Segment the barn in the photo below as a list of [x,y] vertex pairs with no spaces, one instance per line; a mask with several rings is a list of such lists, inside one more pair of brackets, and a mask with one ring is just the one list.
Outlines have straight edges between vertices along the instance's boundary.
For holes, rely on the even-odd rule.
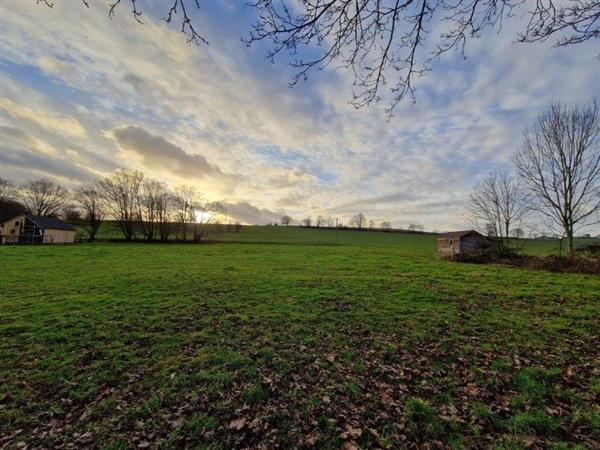
[[3,244],[36,244],[67,243],[74,243],[76,232],[72,226],[56,218],[36,216],[28,214],[21,214],[1,224],[0,225],[0,242]]
[[466,230],[464,231],[457,231],[440,234],[437,240],[438,247],[438,251],[441,257],[452,257],[459,254],[466,254],[479,252],[487,248],[488,240],[487,238],[475,230]]

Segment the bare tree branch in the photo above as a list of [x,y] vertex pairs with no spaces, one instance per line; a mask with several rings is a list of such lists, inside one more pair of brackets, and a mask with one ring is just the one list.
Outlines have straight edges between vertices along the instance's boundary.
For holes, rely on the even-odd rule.
[[[290,84],[295,85],[300,79],[305,80],[312,69],[321,69],[333,63],[340,67],[351,70],[354,76],[354,91],[351,103],[358,108],[381,100],[383,96],[382,88],[390,83],[391,98],[387,110],[390,117],[399,103],[406,98],[415,100],[415,80],[430,70],[431,63],[445,53],[455,49],[465,58],[465,46],[469,39],[478,38],[483,30],[490,27],[502,28],[503,20],[513,16],[516,8],[523,9],[530,3],[519,0],[296,0],[294,9],[279,0],[258,0],[251,5],[260,15],[246,41],[248,45],[258,41],[269,41],[274,45],[266,56],[272,60],[285,49],[295,56],[306,48],[308,54],[318,54],[311,59],[297,58],[290,64],[298,69]],[[565,0],[555,5],[551,0],[536,0],[535,9],[525,11],[531,18],[526,30],[519,35],[520,42],[533,42],[557,35],[557,46],[574,44],[598,37],[598,23],[600,19],[600,1]],[[438,39],[432,53],[424,53],[423,44],[430,38]],[[446,30],[438,36],[430,36],[434,24]],[[563,32],[572,33],[567,37],[562,37]]]
[[[416,80],[430,70],[432,63],[447,52],[456,51],[464,58],[466,45],[469,40],[478,38],[485,29],[492,27],[500,32],[504,20],[516,14],[517,10],[529,18],[524,30],[518,34],[518,42],[534,42],[555,38],[555,45],[561,47],[577,44],[600,37],[600,1],[587,0],[328,0],[256,0],[248,5],[255,10],[258,17],[245,41],[248,46],[261,40],[272,43],[266,57],[273,62],[282,52],[292,56],[290,63],[297,70],[289,84],[294,87],[300,80],[307,80],[311,72],[333,65],[350,71],[354,78],[351,102],[357,109],[382,100],[387,91],[389,95],[387,113],[390,118],[398,104],[407,98],[415,102]],[[200,10],[200,0],[169,0],[164,21],[169,24],[180,21],[179,29],[189,44],[207,45],[208,41],[199,33],[189,12],[190,5]],[[138,6],[143,0],[112,0],[109,4],[109,17],[113,17],[119,5],[128,1],[135,20],[141,23],[142,9]],[[425,51],[424,47],[429,39],[434,39],[433,51]],[[35,1],[52,7],[50,0]],[[438,35],[431,36],[432,30],[445,30]],[[89,8],[88,0],[81,0],[85,6]]]

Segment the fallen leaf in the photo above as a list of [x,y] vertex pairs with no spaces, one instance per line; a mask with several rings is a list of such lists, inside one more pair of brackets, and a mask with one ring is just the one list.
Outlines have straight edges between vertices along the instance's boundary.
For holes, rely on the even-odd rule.
[[245,427],[246,425],[246,420],[245,418],[241,418],[230,422],[229,427],[231,429],[238,430],[238,431]]

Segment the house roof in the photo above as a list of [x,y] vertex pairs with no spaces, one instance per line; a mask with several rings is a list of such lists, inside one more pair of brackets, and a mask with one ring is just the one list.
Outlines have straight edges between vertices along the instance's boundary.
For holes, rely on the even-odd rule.
[[469,235],[473,235],[481,237],[483,237],[484,236],[475,230],[464,230],[462,231],[455,231],[451,232],[443,233],[439,235],[439,238],[452,238],[456,239],[457,238],[461,238]]
[[36,216],[28,214],[24,215],[43,229],[48,229],[63,230],[74,231],[75,229],[70,225],[57,218],[50,217]]

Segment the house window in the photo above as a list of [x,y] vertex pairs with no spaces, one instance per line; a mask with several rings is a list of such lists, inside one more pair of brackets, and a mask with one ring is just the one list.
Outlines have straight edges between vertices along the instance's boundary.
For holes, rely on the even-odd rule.
[[449,245],[452,245],[453,244],[453,240],[451,238],[449,241]]
[[13,229],[15,228],[11,229],[10,234],[15,234],[15,229]]
[[15,223],[15,227],[18,227],[19,225],[19,221],[16,221]]

